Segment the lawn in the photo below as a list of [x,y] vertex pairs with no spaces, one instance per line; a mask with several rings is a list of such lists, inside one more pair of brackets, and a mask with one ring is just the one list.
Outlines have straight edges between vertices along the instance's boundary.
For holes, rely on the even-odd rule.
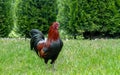
[[57,75],[119,75],[120,73],[120,39],[106,39],[88,40],[67,40],[69,41],[62,40],[64,41],[64,45],[62,50],[55,64],[56,71],[54,71],[53,72],[52,67],[50,64],[46,65],[42,59],[38,57],[34,51],[30,50],[29,41],[29,39],[25,40],[26,39],[0,39],[0,75],[54,75],[52,74]]

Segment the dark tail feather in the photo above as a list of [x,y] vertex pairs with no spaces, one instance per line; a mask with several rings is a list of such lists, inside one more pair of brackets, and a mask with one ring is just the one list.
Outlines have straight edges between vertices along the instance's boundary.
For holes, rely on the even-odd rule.
[[38,42],[45,39],[43,34],[42,33],[42,32],[37,29],[32,29],[29,34],[30,34],[31,39],[30,42],[30,49],[35,51],[37,54],[38,56],[39,54],[38,53],[37,46]]

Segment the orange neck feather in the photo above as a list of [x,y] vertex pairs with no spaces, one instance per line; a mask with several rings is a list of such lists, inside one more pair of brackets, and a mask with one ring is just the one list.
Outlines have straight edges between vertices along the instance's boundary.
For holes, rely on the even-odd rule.
[[59,38],[59,33],[57,29],[54,29],[50,27],[48,35],[48,40],[55,41]]
[[51,25],[48,33],[48,38],[46,44],[48,48],[50,44],[52,41],[55,41],[59,39],[59,34],[58,29],[54,29]]

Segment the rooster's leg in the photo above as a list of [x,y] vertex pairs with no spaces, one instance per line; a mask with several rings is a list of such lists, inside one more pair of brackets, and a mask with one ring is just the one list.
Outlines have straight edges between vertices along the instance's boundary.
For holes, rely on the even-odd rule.
[[44,59],[44,61],[46,65],[46,69],[48,69],[48,65],[47,62],[48,64],[48,59]]
[[53,71],[55,71],[55,59],[52,59],[51,63]]
[[52,63],[52,68],[54,72],[55,70],[55,63]]
[[49,67],[47,63],[46,65],[46,69],[49,69]]

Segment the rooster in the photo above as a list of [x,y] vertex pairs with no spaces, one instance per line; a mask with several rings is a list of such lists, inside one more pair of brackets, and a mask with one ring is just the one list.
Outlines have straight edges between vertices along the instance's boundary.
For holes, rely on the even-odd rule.
[[30,32],[31,39],[30,43],[31,49],[34,49],[37,54],[38,55],[42,58],[43,58],[45,63],[47,64],[50,59],[52,61],[50,62],[53,66],[53,70],[54,68],[54,64],[63,46],[63,42],[60,38],[59,31],[58,33],[59,23],[57,22],[53,22],[53,23],[50,27],[48,33],[48,37],[46,41],[44,35],[40,31],[36,29],[32,29]]

